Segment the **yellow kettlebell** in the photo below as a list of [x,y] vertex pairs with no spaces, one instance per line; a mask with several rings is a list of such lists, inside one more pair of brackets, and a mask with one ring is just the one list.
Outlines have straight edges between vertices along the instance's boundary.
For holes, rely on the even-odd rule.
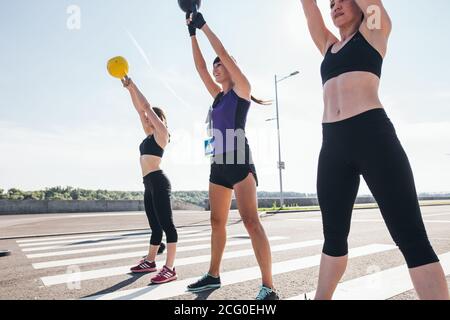
[[116,78],[121,79],[125,78],[125,76],[127,76],[129,71],[129,67],[128,63],[126,59],[120,56],[112,58],[108,61],[107,68],[110,75]]

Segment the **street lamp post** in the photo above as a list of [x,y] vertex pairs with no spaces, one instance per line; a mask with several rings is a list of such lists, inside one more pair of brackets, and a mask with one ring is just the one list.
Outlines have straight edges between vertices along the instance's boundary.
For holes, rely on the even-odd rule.
[[283,182],[283,177],[282,172],[285,168],[285,164],[282,160],[281,151],[281,146],[280,123],[279,113],[278,90],[278,83],[289,78],[299,74],[300,73],[299,71],[295,71],[289,75],[280,79],[279,80],[276,74],[275,77],[275,85],[276,107],[276,117],[277,123],[278,145],[278,159],[279,157],[278,166],[279,172],[280,194],[280,207],[283,208],[284,206]]

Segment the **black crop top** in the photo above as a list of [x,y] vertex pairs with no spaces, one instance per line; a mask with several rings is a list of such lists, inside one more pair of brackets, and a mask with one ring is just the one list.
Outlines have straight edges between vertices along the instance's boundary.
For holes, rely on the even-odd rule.
[[362,34],[358,31],[337,53],[332,53],[333,44],[331,45],[327,51],[321,66],[322,85],[323,85],[329,80],[347,72],[362,71],[373,73],[380,78],[382,70],[383,58],[377,50],[366,40]]
[[154,137],[154,135],[152,135],[148,137],[141,143],[140,147],[140,151],[141,155],[151,155],[156,156],[162,158],[164,153],[164,149],[159,146]]

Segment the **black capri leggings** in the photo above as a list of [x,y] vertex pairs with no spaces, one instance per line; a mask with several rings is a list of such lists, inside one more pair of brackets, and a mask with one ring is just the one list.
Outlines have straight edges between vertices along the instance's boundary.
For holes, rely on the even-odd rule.
[[375,109],[349,119],[340,122],[323,124],[323,143],[319,161],[317,186],[319,202],[321,208],[325,241],[323,253],[333,257],[340,257],[348,254],[348,245],[347,240],[350,229],[352,211],[358,191],[361,174],[365,180],[378,204],[389,231],[392,237],[404,256],[410,269],[439,261],[429,241],[422,218],[413,176],[409,161],[397,136],[393,125],[383,109]]
[[162,171],[156,171],[145,176],[144,179],[145,190],[144,199],[145,208],[150,227],[152,231],[150,244],[158,247],[161,243],[164,231],[166,235],[167,243],[176,243],[178,240],[178,236],[177,231],[173,222],[173,218],[171,206],[171,186],[170,182],[166,176]]

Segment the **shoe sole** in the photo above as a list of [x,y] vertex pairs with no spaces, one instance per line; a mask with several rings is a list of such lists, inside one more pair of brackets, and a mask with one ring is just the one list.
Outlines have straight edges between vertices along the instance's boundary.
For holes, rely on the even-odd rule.
[[[280,298],[277,294],[277,296],[271,297],[267,299],[263,299],[262,301],[275,301],[280,300]],[[257,300],[259,299],[254,299]]]
[[157,268],[153,269],[149,269],[137,271],[129,270],[133,273],[152,273],[157,271]]
[[151,283],[154,284],[162,284],[177,280],[177,279],[176,275],[175,277],[162,281],[157,281],[151,280]]
[[221,285],[208,285],[203,287],[192,289],[188,288],[187,291],[189,292],[196,293],[213,289],[217,289],[221,287]]

